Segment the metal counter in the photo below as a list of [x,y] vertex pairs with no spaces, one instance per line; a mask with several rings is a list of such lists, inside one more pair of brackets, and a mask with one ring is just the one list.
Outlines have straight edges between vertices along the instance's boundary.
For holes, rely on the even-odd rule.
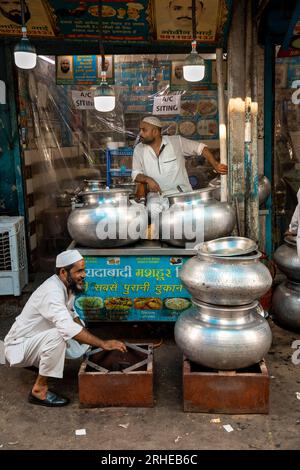
[[123,247],[113,248],[92,248],[84,247],[79,245],[73,240],[67,249],[76,249],[84,256],[138,256],[147,255],[151,256],[156,255],[179,256],[192,256],[196,254],[196,250],[191,248],[186,249],[173,247],[159,241],[142,241],[135,244]]

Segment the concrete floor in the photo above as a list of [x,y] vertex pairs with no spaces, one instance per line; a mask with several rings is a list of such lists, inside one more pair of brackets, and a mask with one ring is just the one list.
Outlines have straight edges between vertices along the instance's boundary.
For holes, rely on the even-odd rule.
[[[52,389],[71,398],[71,404],[64,408],[53,409],[30,405],[27,401],[27,397],[35,378],[35,373],[24,369],[13,369],[0,365],[0,450],[13,449],[100,449],[105,450],[130,449],[189,450],[212,449],[300,449],[300,400],[295,392],[300,392],[300,365],[294,365],[290,359],[294,351],[291,347],[293,341],[300,338],[300,334],[289,332],[278,327],[269,319],[273,334],[273,345],[266,359],[271,377],[270,402],[270,415],[234,415],[194,413],[184,413],[182,405],[181,369],[181,354],[173,340],[173,325],[145,324],[101,324],[96,332],[104,338],[117,337],[124,339],[130,338],[136,342],[151,342],[158,343],[163,337],[163,344],[154,350],[155,372],[154,378],[155,404],[154,408],[80,408],[78,398],[77,375],[80,361],[67,361],[64,379],[51,381]],[[1,299],[0,320],[0,338],[2,339],[29,296],[29,292],[18,299],[10,297]],[[75,430],[85,428],[87,436],[75,436]],[[235,431],[229,433],[222,427],[229,423]],[[220,423],[210,422],[219,417]]]

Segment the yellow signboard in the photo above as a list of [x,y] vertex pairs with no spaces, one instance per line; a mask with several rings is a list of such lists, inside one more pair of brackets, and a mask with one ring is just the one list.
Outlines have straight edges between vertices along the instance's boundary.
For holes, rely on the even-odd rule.
[[[160,41],[188,41],[193,39],[192,34],[192,0],[154,0],[154,15],[156,27],[156,39]],[[226,22],[228,13],[225,0],[196,0],[196,23],[197,39],[199,42],[212,43],[218,42],[225,22]]]
[[[46,2],[42,0],[24,0],[25,12],[24,18],[29,36],[42,37],[55,37],[55,27],[52,14]],[[0,0],[0,35],[11,36],[16,36],[21,35],[22,20],[21,9],[21,0]]]

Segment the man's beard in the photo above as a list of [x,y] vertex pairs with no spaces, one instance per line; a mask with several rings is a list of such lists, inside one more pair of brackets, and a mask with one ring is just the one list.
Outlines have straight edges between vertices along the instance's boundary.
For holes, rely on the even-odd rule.
[[[22,17],[20,13],[16,10],[16,13],[12,13],[10,12],[8,13],[3,10],[0,8],[1,13],[8,19],[20,25],[22,25]],[[27,11],[29,10],[25,11],[24,17],[25,23],[30,19],[31,15],[29,11]]]
[[68,272],[67,275],[67,281],[68,287],[72,292],[72,293],[76,295],[81,293],[84,292],[84,284],[82,287],[78,287],[77,283],[76,283],[72,277],[70,272]]
[[141,136],[141,142],[144,144],[148,144],[148,145],[153,143],[155,139],[153,138],[148,137],[150,138],[142,138]]

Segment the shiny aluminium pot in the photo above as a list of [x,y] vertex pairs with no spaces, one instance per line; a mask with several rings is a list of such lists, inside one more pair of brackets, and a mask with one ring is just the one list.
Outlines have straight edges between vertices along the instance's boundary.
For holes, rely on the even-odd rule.
[[220,202],[213,198],[211,187],[205,189],[188,192],[177,193],[167,196],[170,205],[169,209],[161,214],[160,223],[160,239],[171,245],[182,247],[187,243],[192,243],[196,241],[196,234],[200,237],[199,241],[210,240],[231,234],[235,224],[235,211],[231,205],[225,202]]
[[284,244],[277,248],[274,254],[274,259],[279,268],[289,279],[300,282],[300,260],[297,254],[296,236],[286,236],[284,239]]
[[272,301],[272,312],[274,320],[291,330],[300,331],[300,284],[292,281],[287,280],[279,285],[275,290],[273,294]]
[[271,331],[267,321],[259,313],[257,301],[248,305],[237,307],[225,307],[209,305],[198,301],[194,306],[180,315],[175,324],[175,340],[178,346],[190,360],[206,367],[222,370],[233,370],[247,367],[260,361],[268,351],[271,345],[272,339]]
[[180,278],[185,288],[191,293],[192,297],[198,301],[218,305],[245,305],[250,303],[259,298],[269,290],[272,284],[272,278],[270,273],[266,266],[260,262],[261,253],[257,250],[246,255],[223,257],[202,252],[200,243],[197,256],[192,257],[184,264],[179,273]]
[[127,245],[135,242],[145,235],[148,221],[148,216],[144,206],[133,205],[129,199],[130,189],[113,189],[100,191],[84,192],[80,194],[82,202],[81,207],[76,207],[71,213],[68,219],[68,229],[71,236],[76,242],[83,246],[99,248],[106,247],[118,247]]
[[101,191],[105,190],[106,184],[106,180],[105,178],[101,178],[96,180],[91,180],[85,179],[84,182],[82,190],[82,192],[86,192]]
[[[259,175],[258,186],[259,205],[261,206],[266,200],[270,194],[271,192],[271,186],[270,182],[267,177],[263,175]],[[221,188],[220,189],[221,184],[220,177],[218,176],[210,181],[208,185],[211,188],[213,188],[213,197],[217,199],[218,200],[220,200]]]

